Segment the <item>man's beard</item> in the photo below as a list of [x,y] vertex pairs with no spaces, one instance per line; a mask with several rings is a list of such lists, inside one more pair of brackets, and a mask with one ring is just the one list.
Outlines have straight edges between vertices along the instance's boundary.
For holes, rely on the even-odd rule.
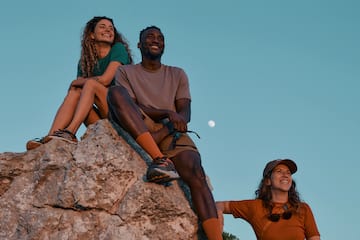
[[156,54],[154,54],[149,51],[144,52],[143,55],[144,55],[148,58],[152,60],[156,60],[161,59],[161,58],[163,54],[164,50],[163,49],[160,53]]

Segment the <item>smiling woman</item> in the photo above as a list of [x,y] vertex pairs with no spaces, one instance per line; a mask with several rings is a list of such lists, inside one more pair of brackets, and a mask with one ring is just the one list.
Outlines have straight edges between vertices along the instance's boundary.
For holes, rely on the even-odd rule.
[[263,177],[256,192],[256,199],[251,200],[231,201],[220,201],[216,202],[219,218],[224,222],[223,214],[231,214],[236,218],[241,218],[250,223],[258,239],[266,240],[271,239],[294,240],[320,240],[320,235],[315,220],[309,205],[301,201],[298,193],[296,189],[296,184],[291,177],[297,170],[297,166],[295,162],[289,159],[277,159],[267,163],[263,171]]
[[67,141],[74,144],[78,141],[75,135],[81,124],[83,123],[87,126],[94,123],[100,119],[106,118],[108,114],[108,108],[106,99],[108,88],[113,82],[116,70],[120,65],[132,63],[132,59],[128,45],[124,38],[116,29],[111,18],[104,17],[95,17],[88,21],[83,31],[81,55],[78,66],[77,78],[71,82],[69,89],[65,98],[58,110],[47,136],[41,138],[28,141],[26,145],[27,150],[34,149],[55,138]]

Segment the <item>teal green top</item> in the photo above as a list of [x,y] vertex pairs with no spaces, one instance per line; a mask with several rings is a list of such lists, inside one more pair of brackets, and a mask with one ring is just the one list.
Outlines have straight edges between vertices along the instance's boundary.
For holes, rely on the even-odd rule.
[[[112,47],[107,56],[98,60],[98,62],[93,71],[93,76],[98,76],[102,75],[105,71],[110,62],[115,61],[119,62],[124,65],[125,65],[130,63],[129,59],[128,54],[125,47],[122,43],[116,42]],[[79,62],[78,66],[77,77],[81,77],[82,75],[81,67]]]

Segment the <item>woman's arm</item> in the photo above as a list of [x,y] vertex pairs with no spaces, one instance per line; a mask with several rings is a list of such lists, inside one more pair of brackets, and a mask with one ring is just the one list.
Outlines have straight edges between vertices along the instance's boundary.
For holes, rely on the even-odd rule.
[[229,214],[231,213],[230,210],[230,202],[228,201],[217,201],[216,203],[217,211],[225,214]]
[[93,79],[105,86],[109,86],[114,77],[118,67],[122,65],[120,62],[115,61],[111,61],[107,67],[105,71],[102,75],[88,78],[79,77],[70,84],[72,85],[70,86],[82,88],[86,81],[86,80],[91,79]]
[[118,67],[122,65],[121,63],[116,61],[111,61],[113,62],[110,62],[105,71],[101,76],[99,76],[91,77],[94,79],[105,86],[109,86],[114,78],[116,72],[118,68]]
[[308,240],[320,240],[320,236],[314,236],[307,239]]
[[224,219],[223,214],[229,214],[230,212],[230,208],[229,201],[217,201],[216,203],[218,218],[222,228],[223,228],[224,224]]

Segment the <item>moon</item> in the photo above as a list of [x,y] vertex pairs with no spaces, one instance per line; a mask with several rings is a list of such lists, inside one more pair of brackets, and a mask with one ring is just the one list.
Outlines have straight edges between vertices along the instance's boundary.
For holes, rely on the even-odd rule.
[[213,120],[209,120],[208,122],[208,126],[212,128],[215,127],[215,121]]

